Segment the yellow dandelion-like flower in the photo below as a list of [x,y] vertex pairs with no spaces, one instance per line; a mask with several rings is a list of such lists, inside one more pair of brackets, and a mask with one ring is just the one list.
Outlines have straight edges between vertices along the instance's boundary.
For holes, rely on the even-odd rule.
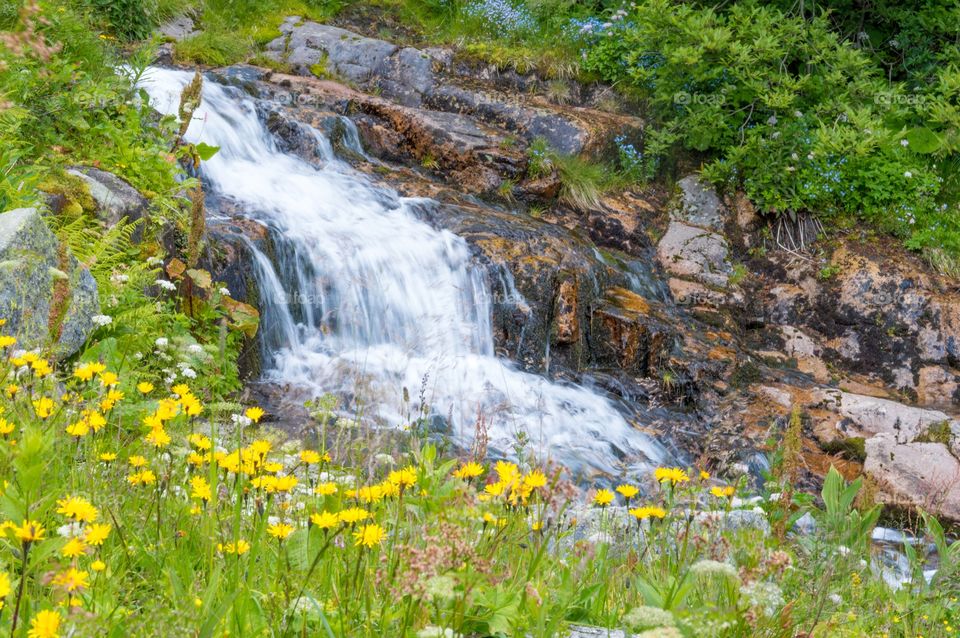
[[31,367],[36,377],[41,378],[47,376],[52,373],[52,369],[48,361],[44,359],[40,359],[31,363]]
[[6,348],[16,344],[16,338],[12,336],[6,335],[0,335],[0,348]]
[[7,572],[0,572],[0,609],[2,609],[3,604],[4,600],[11,592],[11,584],[9,576]]
[[8,384],[4,390],[4,391],[8,398],[12,398],[18,393],[20,388],[15,384]]
[[655,506],[648,506],[646,507],[642,507],[630,509],[628,513],[639,521],[651,518],[663,519],[666,515],[666,511],[662,508]]
[[391,483],[401,488],[411,487],[415,485],[417,481],[417,474],[416,469],[412,466],[408,466],[403,468],[390,472],[387,480]]
[[489,495],[494,497],[499,496],[503,494],[506,487],[505,483],[501,481],[497,481],[499,482],[487,484],[484,488],[484,492]]
[[71,496],[57,501],[58,508],[57,513],[76,521],[90,523],[97,519],[99,514],[97,509],[87,500],[78,496]]
[[594,499],[594,503],[599,506],[604,507],[608,505],[613,501],[615,497],[613,492],[607,489],[601,489],[596,492]]
[[129,483],[134,486],[143,485],[150,485],[156,483],[156,475],[150,470],[143,470],[126,477]]
[[201,451],[209,451],[212,447],[212,442],[210,438],[202,434],[194,433],[187,438],[189,443]]
[[349,508],[342,511],[338,514],[341,522],[348,524],[353,524],[367,519],[371,514],[365,509],[353,507],[355,508]]
[[259,407],[250,407],[245,412],[245,416],[255,423],[258,423],[265,414],[264,410]]
[[287,538],[294,532],[294,528],[288,524],[280,522],[275,524],[269,525],[267,528],[267,533],[271,536],[281,541],[285,540]]
[[211,486],[207,480],[199,476],[197,476],[190,479],[191,491],[191,498],[195,498],[207,502],[211,500],[212,496]]
[[317,464],[321,463],[321,458],[320,454],[316,451],[312,450],[304,450],[300,452],[299,458],[302,462],[308,465]]
[[112,529],[111,524],[93,524],[87,526],[85,532],[84,539],[87,544],[93,546],[102,546],[108,537]]
[[53,578],[53,584],[64,588],[69,592],[81,591],[89,586],[89,576],[87,572],[79,570],[75,568],[70,568],[65,571],[58,574]]
[[661,483],[668,482],[672,485],[688,482],[689,481],[689,477],[683,469],[674,467],[674,468],[659,467],[655,471],[655,477],[657,481]]
[[13,526],[14,533],[18,539],[24,543],[29,543],[41,540],[45,537],[45,530],[39,522],[25,520],[21,526]]
[[129,465],[135,468],[140,468],[146,466],[148,462],[146,458],[139,455],[129,456],[128,461]]
[[82,555],[86,552],[87,546],[81,539],[74,537],[69,540],[61,549],[61,554],[65,557],[70,558],[74,558]]
[[362,546],[368,548],[372,548],[380,545],[386,536],[386,532],[384,528],[377,524],[369,524],[362,526],[355,530],[353,534],[355,541],[355,546]]
[[454,473],[455,477],[465,480],[469,480],[480,476],[485,471],[482,465],[474,461],[470,461],[461,465]]
[[77,367],[73,372],[73,376],[81,381],[85,382],[90,380],[94,377],[95,372],[94,368],[89,364],[84,364]]
[[49,417],[53,410],[54,404],[53,400],[47,397],[40,397],[40,398],[32,401],[32,403],[36,416],[41,419],[45,419]]
[[629,500],[633,498],[639,494],[638,488],[632,485],[625,484],[617,486],[616,491],[622,495],[625,499]]
[[101,572],[106,569],[106,565],[104,561],[97,559],[90,564],[90,569],[95,572]]
[[7,436],[13,432],[15,428],[15,425],[3,418],[0,418],[0,435]]
[[314,493],[322,496],[326,496],[336,494],[338,490],[338,488],[336,484],[332,482],[320,482],[314,489]]
[[99,459],[104,462],[108,463],[113,461],[117,459],[117,454],[114,452],[104,452],[99,455]]
[[81,420],[69,425],[65,428],[66,433],[73,437],[80,438],[87,435],[91,429],[89,423],[85,420]]
[[100,382],[103,387],[111,387],[119,383],[119,376],[112,372],[105,371],[100,374]]
[[136,388],[141,394],[147,395],[155,389],[153,384],[149,382],[143,382],[137,383]]
[[538,469],[532,471],[523,477],[523,485],[528,488],[533,489],[537,489],[545,487],[547,483],[547,477],[543,472]]
[[735,495],[735,488],[732,486],[715,486],[710,488],[710,494],[717,498],[729,498]]
[[286,475],[284,476],[276,477],[273,487],[273,491],[284,493],[290,492],[298,483],[297,477],[293,475]]
[[161,427],[155,428],[150,431],[145,438],[145,441],[159,448],[165,447],[171,443],[171,438],[167,432]]
[[311,514],[310,520],[313,525],[321,529],[329,529],[335,527],[340,523],[340,519],[337,514],[325,511]]
[[60,634],[59,630],[62,618],[58,612],[49,610],[41,610],[30,620],[30,629],[27,635],[30,638],[59,638]]

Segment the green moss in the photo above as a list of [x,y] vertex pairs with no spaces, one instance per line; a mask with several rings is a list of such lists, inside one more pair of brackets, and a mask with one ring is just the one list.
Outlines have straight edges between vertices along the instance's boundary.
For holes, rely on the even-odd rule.
[[175,43],[173,51],[173,60],[179,64],[204,64],[214,66],[225,66],[243,61],[251,51],[251,41],[232,33],[213,31],[205,31],[200,34]]
[[37,186],[38,189],[49,194],[62,196],[66,201],[63,211],[71,216],[95,210],[96,204],[90,192],[87,182],[81,178],[63,171],[50,172]]
[[824,444],[821,446],[824,451],[830,454],[838,455],[849,460],[863,462],[866,460],[865,441],[864,437],[853,437],[845,439],[837,439]]
[[915,442],[940,443],[948,446],[952,443],[953,435],[949,421],[942,421],[928,425],[926,431],[916,437]]
[[759,366],[751,361],[748,361],[741,364],[735,369],[730,378],[730,384],[734,387],[739,388],[743,388],[758,382],[761,378],[761,372]]

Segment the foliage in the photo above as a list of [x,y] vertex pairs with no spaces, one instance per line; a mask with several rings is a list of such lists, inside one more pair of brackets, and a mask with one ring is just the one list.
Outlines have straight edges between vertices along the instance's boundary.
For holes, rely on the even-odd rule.
[[[416,430],[391,454],[371,454],[372,439],[352,419],[336,418],[336,404],[325,399],[315,404],[316,443],[279,442],[260,423],[264,411],[213,405],[201,378],[187,383],[158,375],[151,360],[171,351],[165,345],[123,373],[86,354],[75,367],[56,370],[35,354],[16,350],[12,339],[4,339],[1,375],[0,474],[3,478],[0,594],[11,613],[0,617],[2,629],[18,624],[17,636],[54,614],[59,635],[157,635],[242,635],[409,636],[452,635],[553,637],[570,622],[666,632],[673,636],[835,636],[840,635],[949,636],[960,617],[956,581],[960,544],[951,545],[934,519],[925,516],[928,537],[940,550],[938,576],[928,584],[920,557],[913,551],[914,579],[894,592],[870,566],[869,541],[877,510],[858,512],[852,505],[860,484],[846,484],[834,470],[827,478],[815,533],[781,542],[762,535],[762,524],[730,525],[728,521],[764,518],[755,509],[738,509],[737,487],[682,468],[657,468],[644,495],[636,484],[596,490],[587,503],[572,494],[560,473],[533,465],[440,458],[434,445],[417,439]],[[784,504],[773,496],[759,503],[771,513]]]
[[955,69],[949,66],[930,76],[934,84],[923,92],[902,82],[890,82],[872,57],[838,35],[825,15],[800,16],[767,4],[745,1],[718,8],[660,0],[646,0],[612,14],[606,24],[584,24],[577,34],[586,50],[585,68],[619,84],[649,104],[660,131],[686,148],[718,159],[705,169],[708,177],[743,189],[763,210],[775,214],[815,213],[825,218],[858,217],[901,238],[909,248],[958,254],[960,233],[951,202],[940,198],[944,174],[937,164],[956,151],[957,115]]

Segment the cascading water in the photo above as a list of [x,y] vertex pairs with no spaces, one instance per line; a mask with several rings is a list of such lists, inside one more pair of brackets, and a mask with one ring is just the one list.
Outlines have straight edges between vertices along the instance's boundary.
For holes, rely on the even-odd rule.
[[[399,424],[403,387],[416,391],[427,378],[425,398],[433,413],[452,418],[452,433],[464,443],[472,436],[476,414],[484,414],[491,448],[507,454],[518,433],[525,433],[534,451],[574,468],[619,473],[625,464],[635,472],[663,459],[663,447],[629,425],[608,399],[583,387],[558,384],[516,369],[510,362],[494,356],[489,288],[482,270],[472,263],[467,243],[452,233],[430,227],[416,213],[434,202],[400,197],[393,191],[378,186],[334,156],[330,143],[320,144],[320,167],[281,150],[258,116],[255,103],[235,90],[208,81],[186,138],[220,147],[220,151],[202,167],[207,189],[238,202],[247,215],[271,228],[278,249],[274,261],[257,252],[255,268],[261,295],[262,335],[270,354],[264,376],[318,394],[329,392],[360,395],[367,416],[386,424]],[[176,114],[180,93],[192,76],[187,72],[153,68],[143,82],[155,109]]]

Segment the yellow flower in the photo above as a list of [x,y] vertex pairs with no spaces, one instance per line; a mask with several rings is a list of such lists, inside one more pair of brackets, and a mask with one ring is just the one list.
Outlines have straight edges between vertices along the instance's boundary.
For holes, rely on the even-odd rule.
[[106,570],[106,565],[103,561],[98,559],[91,563],[90,568],[95,572],[100,572]]
[[359,527],[353,534],[355,541],[355,546],[362,546],[370,548],[380,545],[386,536],[386,531],[380,526],[376,524],[369,524]]
[[498,496],[502,495],[506,487],[505,483],[501,481],[495,483],[487,484],[484,488],[485,493],[491,496]]
[[670,468],[660,467],[655,470],[655,478],[659,483],[669,482],[673,485],[680,483],[684,483],[689,481],[689,477],[685,471],[679,468]]
[[629,500],[636,496],[639,492],[638,488],[632,485],[625,484],[617,487],[616,491],[625,497],[625,499]]
[[357,496],[360,501],[368,503],[381,501],[383,497],[383,491],[381,487],[377,485],[365,486],[359,488]]
[[728,498],[732,497],[735,493],[735,488],[732,486],[726,486],[722,487],[718,486],[713,486],[710,490],[711,495],[718,498]]
[[131,466],[135,468],[139,468],[143,467],[147,465],[147,459],[144,457],[139,455],[135,455],[128,458],[128,462]]
[[534,470],[523,477],[523,483],[527,488],[536,489],[544,487],[547,483],[547,479],[544,473],[539,470]]
[[144,394],[148,394],[154,390],[154,385],[149,382],[141,382],[137,384],[136,388],[140,393]]
[[614,499],[614,493],[607,489],[601,489],[596,492],[594,499],[594,503],[602,507],[609,505]]
[[142,485],[149,485],[156,482],[156,475],[150,470],[143,470],[127,477],[127,481],[133,486]]
[[79,438],[87,435],[90,431],[90,424],[85,420],[82,419],[67,426],[65,430],[68,435]]
[[0,348],[5,348],[16,344],[16,338],[8,335],[0,335]]
[[454,472],[454,476],[461,479],[468,480],[483,475],[484,469],[482,465],[473,461],[462,464],[461,467]]
[[89,523],[95,521],[98,517],[98,510],[88,501],[82,497],[72,496],[57,501],[58,508],[57,513],[77,521]]
[[709,480],[711,475],[707,472],[702,470],[699,473],[700,480],[703,481]]
[[86,551],[86,544],[81,539],[74,537],[69,540],[61,549],[61,554],[68,558],[74,558],[83,555]]
[[45,419],[49,417],[52,412],[54,405],[53,401],[47,397],[40,397],[40,398],[32,401],[35,413],[39,419]]
[[110,387],[119,384],[119,377],[115,373],[111,372],[102,372],[100,375],[100,382],[103,387]]
[[60,638],[59,630],[61,621],[61,617],[58,612],[49,610],[43,610],[38,612],[30,622],[30,629],[28,633],[28,638]]
[[19,390],[19,386],[15,384],[8,384],[4,390],[9,399],[16,395]]
[[86,382],[93,378],[95,371],[91,364],[84,364],[77,367],[73,372],[73,376],[82,381]]
[[319,464],[321,460],[321,457],[319,453],[313,450],[302,450],[299,456],[301,461],[309,465],[314,464]]
[[294,528],[290,525],[282,522],[267,526],[267,533],[281,541],[285,540],[288,537],[294,532]]
[[45,537],[45,530],[39,522],[25,520],[20,527],[13,526],[15,533],[18,539],[25,543],[28,543],[41,540]]
[[207,502],[211,500],[212,496],[212,491],[209,482],[202,477],[199,476],[191,478],[190,482],[192,490],[191,493],[191,498],[196,498]]
[[171,388],[171,392],[181,398],[188,395],[192,394],[192,393],[188,385],[183,383],[175,385]]
[[15,429],[15,425],[3,418],[0,418],[0,435],[6,436],[12,433]]
[[117,454],[113,452],[100,453],[99,458],[100,460],[106,462],[111,462],[117,459]]
[[665,510],[656,506],[649,506],[647,507],[643,507],[630,509],[628,513],[639,521],[649,518],[654,518],[663,519],[666,514]]
[[185,413],[189,416],[196,416],[202,413],[203,407],[200,401],[194,396],[191,394],[182,397],[180,402]]
[[188,436],[188,441],[199,450],[206,451],[212,449],[212,443],[211,439],[204,435],[198,433],[194,433]]
[[95,433],[100,431],[107,423],[105,417],[97,411],[85,411],[85,420]]
[[2,608],[4,600],[11,592],[11,585],[10,581],[9,576],[6,572],[0,572],[0,608]]
[[349,508],[339,512],[338,516],[341,522],[348,524],[352,524],[366,519],[370,516],[369,512],[361,508]]
[[171,399],[161,399],[158,403],[157,411],[155,415],[158,420],[165,422],[171,420],[179,413],[179,406],[177,402]]
[[412,466],[409,466],[393,471],[389,473],[387,480],[391,483],[398,486],[402,489],[407,487],[411,487],[415,485],[417,480],[417,474],[416,469]]
[[46,376],[52,373],[52,369],[48,361],[44,359],[40,359],[31,363],[31,367],[35,375],[39,378]]
[[93,524],[88,526],[87,526],[84,539],[86,543],[92,546],[101,546],[107,539],[112,529],[111,524]]
[[259,423],[259,422],[265,413],[260,407],[250,407],[245,412],[245,416],[255,423]]
[[75,592],[89,587],[88,579],[89,575],[86,571],[81,571],[74,568],[71,568],[66,571],[56,575],[53,579],[53,584],[63,587],[69,592]]
[[339,517],[336,514],[325,511],[311,514],[310,519],[312,524],[321,529],[327,529],[332,528],[338,525],[340,521]]
[[206,463],[210,454],[202,455],[196,452],[190,452],[187,458],[187,462],[191,465],[196,467],[200,467]]
[[338,489],[336,484],[332,482],[322,482],[317,485],[314,490],[314,493],[323,496],[332,495],[337,493]]
[[251,544],[241,538],[235,542],[231,542],[224,545],[218,545],[218,550],[226,554],[235,554],[239,556],[248,552],[251,548]]
[[145,441],[153,445],[158,448],[164,447],[170,444],[171,438],[162,427],[158,427],[151,430],[145,438]]

